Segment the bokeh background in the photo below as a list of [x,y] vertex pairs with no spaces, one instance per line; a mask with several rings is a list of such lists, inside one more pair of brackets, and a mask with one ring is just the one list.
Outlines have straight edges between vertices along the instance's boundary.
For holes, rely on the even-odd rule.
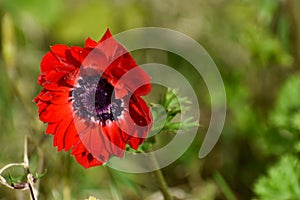
[[[46,127],[38,119],[37,109],[32,100],[41,89],[37,84],[40,59],[49,50],[49,46],[58,43],[83,46],[87,36],[98,41],[108,27],[114,34],[133,28],[149,26],[169,28],[184,33],[199,42],[207,51],[218,66],[225,84],[228,102],[227,119],[220,139],[211,153],[204,159],[198,159],[198,152],[210,118],[210,102],[206,87],[201,76],[197,76],[185,60],[171,53],[154,50],[142,50],[131,53],[138,63],[156,62],[166,64],[173,67],[185,75],[198,93],[199,101],[201,105],[201,125],[196,139],[187,152],[171,165],[163,169],[167,182],[178,199],[210,200],[217,199],[254,199],[295,200],[300,198],[300,51],[300,1],[296,0],[165,0],[125,0],[53,0],[49,1],[33,0],[0,0],[1,45],[0,70],[0,167],[12,162],[22,162],[24,135],[29,135],[29,150],[31,171],[47,172],[39,182],[39,199],[83,199],[91,195],[101,199],[159,199],[158,188],[151,174],[129,174],[101,167],[92,168],[87,170],[77,164],[68,152],[57,152],[52,145],[52,137],[42,134]],[[29,199],[28,192],[12,190],[0,185],[0,199]],[[5,176],[17,177],[23,170],[14,168],[6,172]],[[157,102],[162,95],[152,95],[150,99]]]

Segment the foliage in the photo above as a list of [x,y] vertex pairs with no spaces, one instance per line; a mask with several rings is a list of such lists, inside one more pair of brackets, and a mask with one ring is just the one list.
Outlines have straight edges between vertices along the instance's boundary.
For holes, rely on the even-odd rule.
[[272,154],[279,155],[283,154],[287,152],[294,152],[297,145],[298,145],[300,137],[300,120],[300,101],[299,103],[300,93],[298,92],[300,89],[300,76],[297,74],[293,74],[295,75],[290,76],[280,89],[277,99],[275,103],[274,107],[270,113],[270,123],[270,129],[266,133],[264,140],[264,144],[266,145],[266,150]]
[[292,155],[283,155],[280,159],[276,164],[268,169],[267,175],[260,178],[255,185],[254,190],[258,197],[258,199],[264,200],[273,199],[279,199],[283,200],[298,199],[300,195],[300,162],[299,157]]
[[300,111],[300,92],[299,94],[300,86],[300,75],[296,74],[289,77],[289,78],[284,84],[280,91],[273,112],[271,112],[270,117],[271,124],[275,125],[277,128],[284,129],[288,131],[293,132],[297,135],[299,134],[300,128],[300,123],[299,119]]

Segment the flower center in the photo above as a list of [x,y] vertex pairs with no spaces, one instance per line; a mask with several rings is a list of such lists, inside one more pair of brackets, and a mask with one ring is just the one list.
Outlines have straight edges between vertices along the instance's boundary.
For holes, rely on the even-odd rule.
[[122,106],[122,99],[115,99],[113,92],[114,87],[110,84],[109,84],[107,80],[99,77],[100,76],[84,76],[79,79],[77,84],[72,92],[72,101],[73,109],[77,116],[83,119],[96,122],[100,120],[105,126],[107,120],[114,121],[116,117],[120,116],[124,108]]

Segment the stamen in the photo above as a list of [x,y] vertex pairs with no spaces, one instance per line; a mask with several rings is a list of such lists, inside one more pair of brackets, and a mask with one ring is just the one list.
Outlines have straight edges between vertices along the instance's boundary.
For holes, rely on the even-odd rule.
[[107,79],[100,78],[97,76],[86,76],[80,78],[77,82],[77,84],[72,92],[72,100],[73,110],[77,116],[90,122],[90,121],[97,122],[101,121],[105,127],[107,120],[113,121],[117,117],[121,115],[123,110],[124,110],[123,103],[122,99],[115,99],[113,92],[114,89],[112,85],[108,83]]

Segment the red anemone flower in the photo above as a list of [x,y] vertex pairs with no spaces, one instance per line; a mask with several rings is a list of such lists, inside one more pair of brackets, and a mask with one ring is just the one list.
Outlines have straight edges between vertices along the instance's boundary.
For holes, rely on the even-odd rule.
[[152,125],[152,118],[149,108],[141,97],[149,93],[151,89],[150,78],[137,64],[125,48],[112,38],[111,34],[108,29],[99,42],[95,42],[89,38],[86,40],[84,48],[75,46],[69,47],[65,45],[55,45],[50,47],[50,51],[46,53],[42,60],[40,65],[41,73],[38,79],[38,84],[44,88],[34,100],[38,107],[39,116],[41,121],[49,124],[45,133],[54,135],[53,145],[58,147],[58,151],[63,150],[67,151],[72,149],[72,153],[80,164],[86,168],[103,164],[112,156],[122,157],[126,148],[126,144],[135,149],[142,143],[149,132]]

